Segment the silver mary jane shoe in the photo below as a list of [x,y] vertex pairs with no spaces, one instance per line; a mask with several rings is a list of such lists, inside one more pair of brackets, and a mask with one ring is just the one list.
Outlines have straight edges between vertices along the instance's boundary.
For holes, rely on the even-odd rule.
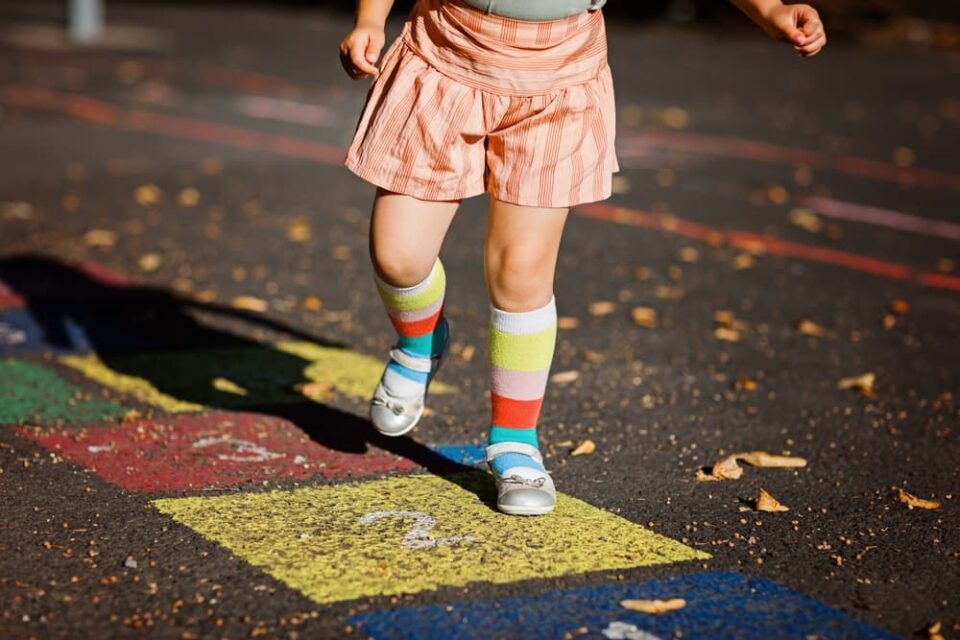
[[536,448],[526,444],[515,442],[506,442],[487,446],[486,451],[486,458],[496,480],[498,492],[497,507],[500,511],[512,515],[542,515],[552,511],[556,503],[556,493],[553,481],[549,474],[530,467],[522,466],[507,468],[501,477],[493,468],[492,462],[496,457],[508,453],[516,453],[529,456],[542,465],[543,461],[540,451]]
[[431,381],[443,363],[449,350],[450,336],[449,324],[444,317],[443,324],[444,336],[440,353],[430,359],[413,357],[398,348],[390,349],[390,359],[412,370],[427,374],[428,378],[422,394],[413,397],[401,398],[392,395],[383,384],[382,377],[373,395],[370,405],[370,419],[377,431],[383,435],[393,437],[403,436],[416,426],[423,414],[427,392]]

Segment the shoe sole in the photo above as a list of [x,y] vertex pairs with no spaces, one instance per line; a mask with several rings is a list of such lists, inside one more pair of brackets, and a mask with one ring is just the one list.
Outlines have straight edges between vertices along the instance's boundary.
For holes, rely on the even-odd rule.
[[529,508],[501,505],[497,505],[499,511],[509,515],[530,516],[546,515],[555,509],[555,506],[534,508]]

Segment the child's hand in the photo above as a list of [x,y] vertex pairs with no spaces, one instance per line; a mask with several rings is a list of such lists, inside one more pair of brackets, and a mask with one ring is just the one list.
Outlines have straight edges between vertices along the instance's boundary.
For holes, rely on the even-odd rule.
[[794,49],[800,56],[805,57],[813,56],[821,50],[826,43],[826,36],[822,23],[816,10],[811,6],[804,4],[789,4],[775,6],[766,16],[765,30],[774,38],[789,41],[794,45]]
[[340,49],[341,63],[345,70],[353,79],[358,80],[371,76],[376,77],[380,74],[376,64],[385,41],[385,35],[382,27],[359,25],[341,42]]

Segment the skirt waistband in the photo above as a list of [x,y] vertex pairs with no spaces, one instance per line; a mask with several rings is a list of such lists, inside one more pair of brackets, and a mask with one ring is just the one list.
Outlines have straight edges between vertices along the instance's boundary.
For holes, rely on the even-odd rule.
[[463,0],[418,0],[404,28],[403,37],[405,44],[437,70],[468,86],[505,95],[542,95],[570,86],[588,82],[596,78],[607,61],[606,34],[602,11],[583,11],[569,17],[544,21],[525,21],[482,12]]
[[462,0],[465,4],[488,13],[508,18],[529,21],[545,21],[566,18],[587,11],[595,11],[599,9],[605,4],[607,0]]

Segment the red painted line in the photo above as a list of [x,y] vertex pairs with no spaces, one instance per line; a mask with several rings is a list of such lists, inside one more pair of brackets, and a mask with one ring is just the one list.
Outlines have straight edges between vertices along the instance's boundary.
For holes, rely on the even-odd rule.
[[817,151],[783,146],[739,138],[649,128],[639,135],[621,137],[622,152],[627,158],[634,154],[645,155],[650,147],[654,147],[768,163],[793,165],[802,164],[815,168],[830,170],[855,176],[932,188],[960,190],[960,174],[920,168],[901,167],[891,163],[860,157],[828,155]]
[[17,428],[18,433],[70,461],[90,468],[105,480],[131,492],[163,492],[227,487],[283,478],[298,479],[320,476],[331,479],[361,477],[395,471],[408,471],[418,468],[414,462],[377,450],[361,453],[348,453],[329,449],[312,440],[293,423],[278,417],[252,413],[212,412],[199,415],[187,414],[119,423],[105,423],[78,430],[27,426]]
[[836,200],[824,197],[810,197],[802,199],[801,204],[823,215],[831,217],[877,225],[915,233],[957,241],[960,241],[960,224],[939,220],[932,220],[892,210]]
[[914,282],[929,287],[960,291],[960,277],[944,274],[918,271],[908,266],[854,253],[802,243],[781,240],[773,237],[740,230],[725,231],[671,216],[621,208],[602,203],[596,203],[575,207],[575,212],[583,216],[605,221],[666,231],[679,235],[713,243],[720,241],[748,251],[759,251],[781,256],[797,258],[846,268],[892,279]]
[[15,106],[45,109],[65,113],[79,119],[130,130],[170,136],[195,141],[260,151],[266,150],[282,155],[297,157],[328,164],[342,164],[345,151],[339,147],[288,136],[263,134],[255,131],[209,121],[185,118],[144,110],[124,110],[92,98],[19,85],[14,85],[3,90],[2,100]]
[[[15,86],[5,89],[1,95],[5,101],[20,106],[51,109],[83,119],[128,129],[253,150],[266,150],[277,154],[307,159],[326,164],[341,165],[345,151],[338,147],[287,136],[268,135],[242,128],[139,110],[125,111],[94,99],[29,87]],[[914,281],[925,286],[960,291],[960,278],[944,274],[918,272],[910,267],[848,252],[785,241],[744,231],[724,231],[680,218],[620,208],[608,204],[596,203],[575,208],[575,213],[597,219],[663,230],[704,241],[723,240],[741,248],[800,258],[844,267],[894,279]]]

